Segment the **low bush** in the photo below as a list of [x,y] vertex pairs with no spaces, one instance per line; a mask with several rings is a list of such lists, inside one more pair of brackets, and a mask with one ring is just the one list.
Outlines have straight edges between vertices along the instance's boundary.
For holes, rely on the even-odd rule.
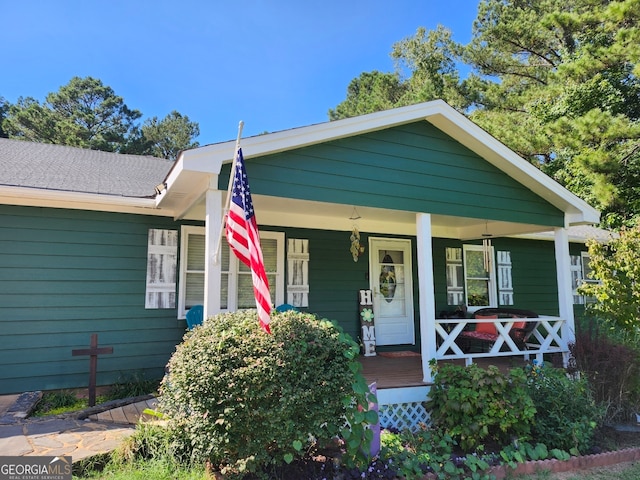
[[426,472],[435,475],[437,479],[445,478],[450,480],[472,478],[478,480],[484,480],[492,478],[486,471],[492,466],[483,456],[472,455],[466,456],[459,456],[454,453],[457,443],[451,436],[438,429],[430,428],[423,425],[417,432],[405,431],[398,433],[384,431],[381,436],[381,458],[393,465],[404,480],[417,480],[425,478]]
[[260,329],[255,311],[242,311],[214,316],[186,335],[169,362],[169,373],[161,384],[160,410],[168,417],[168,425],[183,453],[188,455],[192,462],[207,462],[229,475],[242,475],[248,472],[259,473],[300,458],[317,446],[329,442],[339,434],[344,441],[347,461],[366,461],[372,436],[369,424],[377,422],[377,413],[369,409],[370,395],[358,361],[359,346],[335,324],[306,313],[290,312],[272,314],[271,336]]
[[526,387],[527,378],[523,369],[513,369],[505,376],[494,365],[484,369],[474,364],[467,367],[446,364],[437,366],[434,382],[427,405],[431,412],[431,418],[434,425],[451,435],[466,452],[481,449],[485,442],[489,441],[504,445],[509,443],[512,438],[528,439],[536,410]]
[[535,365],[528,368],[528,391],[538,413],[532,426],[531,432],[533,439],[557,449],[568,451],[574,455],[588,452],[591,447],[595,430],[602,418],[601,410],[593,400],[587,379],[582,376],[569,376],[564,369]]

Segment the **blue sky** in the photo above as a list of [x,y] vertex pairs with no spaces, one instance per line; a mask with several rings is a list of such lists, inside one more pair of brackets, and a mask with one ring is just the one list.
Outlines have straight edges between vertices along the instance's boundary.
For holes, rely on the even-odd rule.
[[243,137],[328,121],[328,110],[344,100],[349,82],[364,71],[392,71],[394,67],[390,54],[393,43],[414,34],[420,25],[430,30],[441,24],[452,30],[455,40],[466,43],[470,40],[472,24],[477,12],[478,0],[207,0],[21,0],[0,0],[0,40],[3,50],[0,96],[13,103],[21,96],[43,101],[48,93],[56,91],[74,76],[98,78],[121,96],[129,107],[140,110],[144,119],[154,116],[162,118],[174,109],[199,123],[201,132],[198,141],[202,145],[235,139],[240,119],[245,123]]

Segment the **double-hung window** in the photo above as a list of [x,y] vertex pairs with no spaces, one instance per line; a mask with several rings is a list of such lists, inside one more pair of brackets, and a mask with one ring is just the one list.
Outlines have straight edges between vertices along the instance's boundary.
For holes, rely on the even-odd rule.
[[[446,248],[447,303],[451,306],[465,305],[471,311],[484,307],[494,307],[498,305],[498,295],[500,295],[500,303],[504,305],[513,304],[513,290],[511,284],[511,262],[509,252],[498,252],[497,257],[491,246],[491,260],[489,271],[485,269],[483,245],[463,245],[463,248]],[[500,282],[497,281],[496,268],[496,257],[500,271]]]
[[491,247],[491,260],[488,272],[485,268],[484,261],[484,251],[482,246],[472,245],[463,245],[466,302],[468,307],[482,307],[497,306],[496,286],[495,275],[495,265],[493,251],[493,247]]
[[[182,318],[192,306],[204,304],[205,254],[205,231],[203,227],[183,226],[181,242],[180,282],[179,301],[179,313]],[[223,239],[220,250],[221,278],[220,299],[221,311],[232,311],[248,308],[255,308],[255,300],[251,272],[249,268],[237,259]],[[269,282],[272,304],[277,305],[283,303],[284,295],[284,232],[260,232],[260,238],[266,274]]]

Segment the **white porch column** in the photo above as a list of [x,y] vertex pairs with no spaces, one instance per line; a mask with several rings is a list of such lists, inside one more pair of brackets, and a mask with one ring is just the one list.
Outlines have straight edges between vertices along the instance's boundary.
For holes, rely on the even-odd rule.
[[425,382],[432,382],[433,376],[428,362],[436,356],[435,315],[434,280],[433,269],[431,214],[417,213],[416,218],[418,274],[420,319],[421,345],[423,376]]
[[205,256],[206,260],[205,265],[204,292],[204,318],[207,318],[220,312],[221,271],[221,261],[215,261],[215,250],[220,241],[221,246],[220,251],[225,245],[225,239],[221,240],[222,214],[222,196],[223,192],[217,189],[217,176],[213,176],[208,189],[205,195],[205,205],[206,209],[205,222]]
[[[573,298],[571,280],[571,271],[569,247],[568,232],[566,228],[555,228],[554,233],[554,238],[557,280],[558,292],[559,314],[564,321],[561,332],[562,338],[567,345],[575,341],[575,323],[573,305]],[[565,367],[568,361],[568,352],[563,354],[563,358]]]

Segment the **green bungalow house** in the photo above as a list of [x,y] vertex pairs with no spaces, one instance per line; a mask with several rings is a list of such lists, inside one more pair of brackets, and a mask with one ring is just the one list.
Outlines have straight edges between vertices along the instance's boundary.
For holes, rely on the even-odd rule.
[[[467,363],[482,357],[567,353],[574,329],[575,284],[584,276],[581,258],[585,242],[574,242],[570,232],[599,222],[599,213],[440,100],[241,140],[274,304],[289,304],[339,322],[354,338],[374,343],[370,352],[417,351],[423,384],[431,379],[429,359],[463,358]],[[159,377],[185,330],[187,310],[202,304],[206,315],[254,307],[250,273],[230,254],[224,240],[218,252],[235,140],[183,151],[174,163],[159,159],[0,139],[0,393],[87,386],[87,358],[72,356],[72,350],[87,347],[92,333],[98,333],[100,346],[113,346],[113,354],[99,356],[99,384],[115,383],[121,375],[138,371]],[[456,339],[469,320],[444,318],[439,312],[500,306],[529,310],[538,314],[530,351],[522,351],[508,337],[511,321],[495,321],[499,337],[498,348],[472,353],[461,350]],[[379,389],[380,404],[414,405],[424,400],[426,385]],[[362,290],[373,302],[375,332],[361,330],[359,307]]]

